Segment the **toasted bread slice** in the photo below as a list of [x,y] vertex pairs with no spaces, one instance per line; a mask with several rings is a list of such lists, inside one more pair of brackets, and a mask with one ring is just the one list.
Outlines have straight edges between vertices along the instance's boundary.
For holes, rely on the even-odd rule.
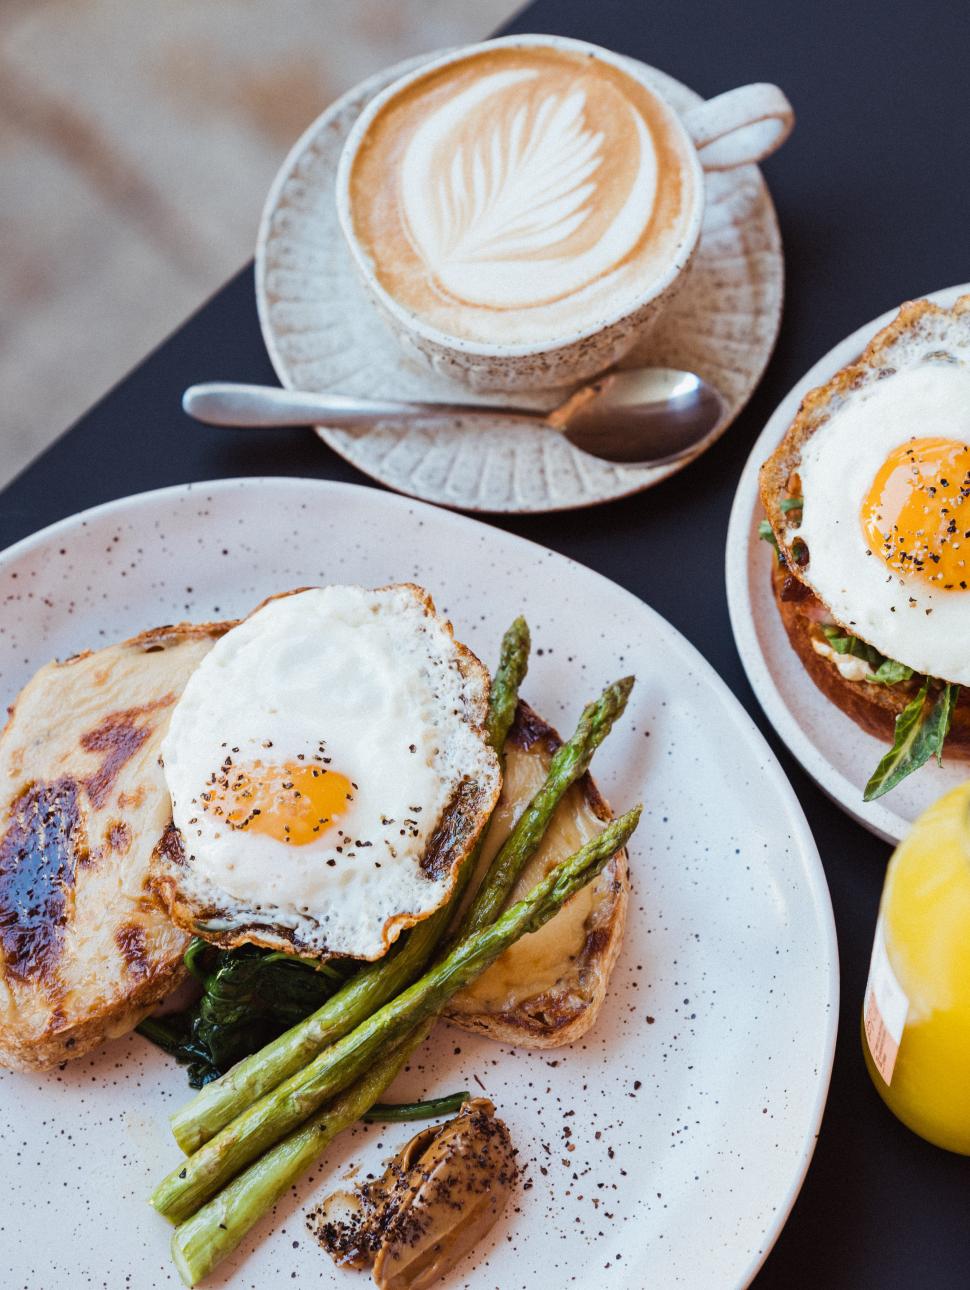
[[157,757],[170,712],[188,677],[227,625],[162,627],[116,645],[44,666],[19,694],[0,740],[0,1064],[20,1069],[44,1069],[86,1052],[105,1039],[127,1032],[183,978],[182,956],[187,939],[157,906],[145,886],[150,854],[170,819],[170,801]]
[[[893,740],[895,719],[917,693],[923,678],[886,686],[864,680],[865,669],[858,660],[841,658],[825,648],[821,623],[835,624],[851,635],[861,635],[857,626],[843,623],[817,597],[810,584],[810,555],[804,564],[805,551],[799,551],[799,509],[786,509],[785,504],[802,493],[799,471],[803,446],[843,404],[848,394],[893,372],[896,364],[911,360],[914,350],[932,354],[953,345],[955,336],[965,349],[970,328],[970,296],[966,295],[947,310],[927,300],[905,302],[892,322],[876,334],[856,361],[840,370],[824,385],[808,392],[782,441],[760,469],[760,495],[783,562],[772,562],[773,593],[789,640],[817,687],[834,703],[864,729],[886,743]],[[970,757],[970,694],[961,689],[946,743],[946,754],[961,758]]]
[[[865,666],[852,669],[860,674],[860,679],[844,676],[834,651],[826,650],[820,624],[831,619],[820,602],[803,584],[792,579],[786,567],[773,560],[771,576],[776,603],[790,643],[814,682],[826,697],[870,734],[889,744],[893,741],[895,719],[918,692],[922,677],[890,686],[875,684],[864,679]],[[946,756],[970,759],[970,696],[961,688],[946,743]],[[862,661],[850,659],[849,664]]]
[[[551,1048],[577,1040],[592,1026],[605,998],[609,979],[621,946],[629,892],[627,852],[618,851],[593,883],[575,894],[545,927],[513,944],[477,981],[453,998],[445,1015],[452,1023],[502,1042],[534,1048]],[[520,703],[506,746],[503,790],[486,839],[482,863],[486,866],[543,780],[551,758],[561,742],[557,733],[524,703]],[[588,772],[565,796],[536,855],[530,860],[509,899],[509,905],[526,894],[551,868],[597,834],[613,815]]]

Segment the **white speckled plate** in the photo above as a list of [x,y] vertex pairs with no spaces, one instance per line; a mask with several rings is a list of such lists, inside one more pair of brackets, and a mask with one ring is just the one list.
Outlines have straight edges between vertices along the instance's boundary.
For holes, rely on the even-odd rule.
[[[947,790],[967,779],[967,763],[952,761],[939,768],[933,760],[884,797],[868,804],[863,801],[864,787],[887,746],[864,731],[821,694],[791,648],[775,604],[770,582],[772,550],[757,537],[757,526],[763,515],[758,492],[759,468],[781,440],[807,391],[825,383],[841,368],[857,358],[875,333],[897,315],[896,307],[853,332],[816,363],[781,402],[757,440],[740,479],[731,514],[726,551],[726,579],[730,615],[737,646],[750,683],[778,735],[825,793],[867,829],[893,844],[905,836],[916,817]],[[928,298],[946,307],[970,290],[970,283],[930,293]]]
[[[630,851],[635,889],[626,941],[599,1023],[586,1040],[558,1051],[511,1050],[441,1025],[394,1094],[469,1088],[489,1094],[508,1123],[528,1170],[528,1184],[479,1250],[442,1284],[442,1290],[513,1290],[572,1284],[604,1290],[744,1285],[754,1274],[787,1216],[810,1160],[828,1086],[838,1007],[837,955],[829,898],[815,846],[793,793],[761,736],[711,668],[667,623],[621,588],[549,551],[472,521],[375,490],[293,479],[227,481],[148,493],[90,511],[25,540],[0,557],[0,698],[7,703],[37,665],[160,622],[241,614],[270,592],[314,582],[415,579],[429,587],[470,645],[491,662],[503,627],[524,609],[536,644],[524,693],[554,723],[570,728],[583,702],[609,680],[633,670],[639,679],[627,717],[596,756],[596,775],[614,805],[646,801],[645,819]],[[187,1092],[184,1073],[137,1035],[46,1076],[0,1075],[0,1141],[6,1167],[2,1213],[5,1286],[44,1290],[170,1286],[178,1281],[167,1258],[168,1227],[144,1202],[150,1185],[178,1159],[166,1117]],[[412,1131],[400,1125],[358,1130],[335,1145],[310,1181],[263,1223],[211,1284],[241,1290],[308,1284],[355,1290],[365,1279],[336,1270],[304,1234],[303,1211],[354,1160],[371,1169]]]
[[[402,427],[379,421],[364,429],[317,428],[321,438],[360,470],[399,492],[451,507],[487,512],[541,512],[588,506],[643,490],[676,472],[712,444],[741,411],[759,381],[775,343],[781,314],[784,270],[780,238],[771,198],[756,165],[707,176],[708,203],[701,240],[689,278],[654,330],[619,366],[654,364],[696,371],[720,389],[728,403],[725,417],[692,456],[676,464],[650,468],[614,465],[581,453],[559,435],[501,421],[473,432],[459,420],[447,428]],[[337,163],[344,140],[365,104],[389,83],[433,54],[385,70],[348,92],[312,124],[290,152],[269,192],[256,245],[257,304],[265,344],[284,387],[416,400],[501,402],[501,396],[478,395],[434,372],[410,364],[357,278],[338,224],[333,194]],[[648,67],[650,78],[675,107],[683,111],[701,101],[700,96],[666,74]],[[552,408],[564,395],[547,391],[531,396],[515,395],[515,403]]]

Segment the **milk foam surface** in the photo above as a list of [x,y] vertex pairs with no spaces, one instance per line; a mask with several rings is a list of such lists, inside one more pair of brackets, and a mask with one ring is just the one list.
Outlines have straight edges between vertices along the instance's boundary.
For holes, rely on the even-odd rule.
[[389,101],[371,123],[351,170],[350,190],[354,230],[384,288],[406,308],[447,334],[495,344],[564,339],[620,311],[666,270],[685,235],[689,219],[688,176],[678,134],[658,101],[637,81],[606,62],[565,50],[506,46],[485,51],[432,71]]

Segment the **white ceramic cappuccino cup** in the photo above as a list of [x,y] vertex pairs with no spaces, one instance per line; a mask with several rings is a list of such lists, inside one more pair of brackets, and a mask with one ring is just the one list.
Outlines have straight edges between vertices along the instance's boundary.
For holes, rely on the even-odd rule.
[[[621,358],[657,319],[684,279],[699,241],[705,203],[704,172],[729,169],[761,160],[784,143],[793,125],[793,111],[782,90],[771,84],[753,84],[734,89],[679,115],[650,80],[649,71],[633,61],[587,42],[546,35],[503,37],[456,50],[435,58],[388,86],[367,105],[346,140],[337,170],[336,199],[338,215],[354,263],[376,304],[409,357],[447,376],[480,390],[516,390],[564,385],[591,377]],[[608,300],[595,318],[538,339],[510,342],[482,341],[441,329],[389,291],[378,277],[372,257],[357,231],[351,178],[358,155],[367,148],[375,120],[427,75],[501,46],[566,52],[608,63],[646,91],[667,135],[675,141],[682,204],[676,238],[643,286],[612,310]]]

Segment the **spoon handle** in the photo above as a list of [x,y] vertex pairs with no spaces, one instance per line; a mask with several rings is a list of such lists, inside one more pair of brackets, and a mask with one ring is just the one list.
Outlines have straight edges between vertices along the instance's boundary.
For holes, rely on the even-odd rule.
[[213,382],[192,386],[185,391],[182,402],[183,410],[195,419],[212,425],[254,428],[324,424],[350,427],[369,424],[376,419],[425,419],[438,416],[494,421],[497,415],[505,419],[543,421],[543,415],[522,410],[449,403],[419,403],[366,399],[336,394],[323,394],[291,391],[275,387],[224,382]]

